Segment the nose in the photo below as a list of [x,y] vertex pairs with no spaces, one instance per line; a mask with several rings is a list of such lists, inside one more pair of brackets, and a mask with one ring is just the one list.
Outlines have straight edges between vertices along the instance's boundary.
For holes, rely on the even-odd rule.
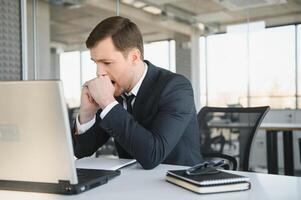
[[103,64],[97,64],[97,68],[96,75],[99,76],[107,75],[107,73],[102,65]]

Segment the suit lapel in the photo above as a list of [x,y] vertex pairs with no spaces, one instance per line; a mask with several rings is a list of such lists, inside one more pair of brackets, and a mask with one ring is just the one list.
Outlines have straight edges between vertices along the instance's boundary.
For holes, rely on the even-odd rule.
[[152,95],[151,96],[152,91],[151,88],[156,81],[158,72],[158,70],[156,70],[155,66],[150,63],[151,62],[145,61],[144,61],[148,66],[148,70],[146,75],[137,94],[133,108],[133,116],[137,119],[141,119],[141,115],[144,113],[140,111],[145,107],[145,106],[148,100]]

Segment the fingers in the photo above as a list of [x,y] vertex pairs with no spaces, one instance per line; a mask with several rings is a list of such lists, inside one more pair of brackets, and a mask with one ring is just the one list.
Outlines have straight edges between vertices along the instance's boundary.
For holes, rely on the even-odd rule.
[[82,87],[83,87],[82,92],[83,92],[83,96],[84,94],[87,98],[89,102],[90,103],[96,105],[97,105],[97,104],[93,98],[89,90],[89,82],[91,81],[88,81],[84,83]]
[[94,99],[90,96],[89,97],[89,101],[90,103],[96,105],[94,106],[98,106],[98,105]]
[[88,89],[88,86],[90,81],[86,81],[82,86],[83,89],[86,89],[84,88]]
[[99,77],[103,76],[107,76],[107,74],[98,74],[95,76]]
[[95,101],[94,100],[89,93],[87,94],[89,102],[93,104]]
[[113,98],[114,92],[114,86],[111,80],[108,75],[104,74],[103,75],[88,81],[84,83],[82,91],[82,94],[87,96],[85,98],[87,102],[91,103],[90,104],[102,106],[104,104],[106,104],[102,102],[107,102],[107,99],[111,99],[111,94]]
[[89,92],[88,90],[84,95],[86,96],[89,103],[94,105],[97,106],[98,106],[97,102],[96,102]]
[[87,88],[86,96],[87,94],[88,99],[91,104],[98,105],[92,96],[89,90]]

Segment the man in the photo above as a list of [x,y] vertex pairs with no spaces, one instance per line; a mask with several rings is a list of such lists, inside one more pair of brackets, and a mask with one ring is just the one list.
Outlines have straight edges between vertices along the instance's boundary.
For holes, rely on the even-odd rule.
[[154,66],[149,61],[143,61],[143,42],[141,34],[136,24],[125,18],[116,16],[108,18],[99,23],[90,34],[85,44],[90,51],[91,58],[97,65],[97,77],[85,83],[81,95],[81,103],[74,136],[73,136],[75,155],[79,158],[91,155],[112,136],[120,158],[134,158],[146,169],[152,169],[161,163],[183,165],[193,165],[202,161],[200,154],[198,128],[192,88],[190,82],[182,76]]

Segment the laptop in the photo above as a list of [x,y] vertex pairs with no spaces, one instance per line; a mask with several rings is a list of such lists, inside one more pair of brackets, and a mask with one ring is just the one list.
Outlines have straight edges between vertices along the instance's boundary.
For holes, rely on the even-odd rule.
[[0,81],[0,158],[1,162],[0,167],[0,190],[10,190],[40,192],[63,194],[77,194],[106,183],[110,179],[121,174],[119,170],[113,171],[108,170],[86,169],[75,169],[75,160],[72,143],[72,139],[66,105],[63,94],[62,85],[60,81]]

